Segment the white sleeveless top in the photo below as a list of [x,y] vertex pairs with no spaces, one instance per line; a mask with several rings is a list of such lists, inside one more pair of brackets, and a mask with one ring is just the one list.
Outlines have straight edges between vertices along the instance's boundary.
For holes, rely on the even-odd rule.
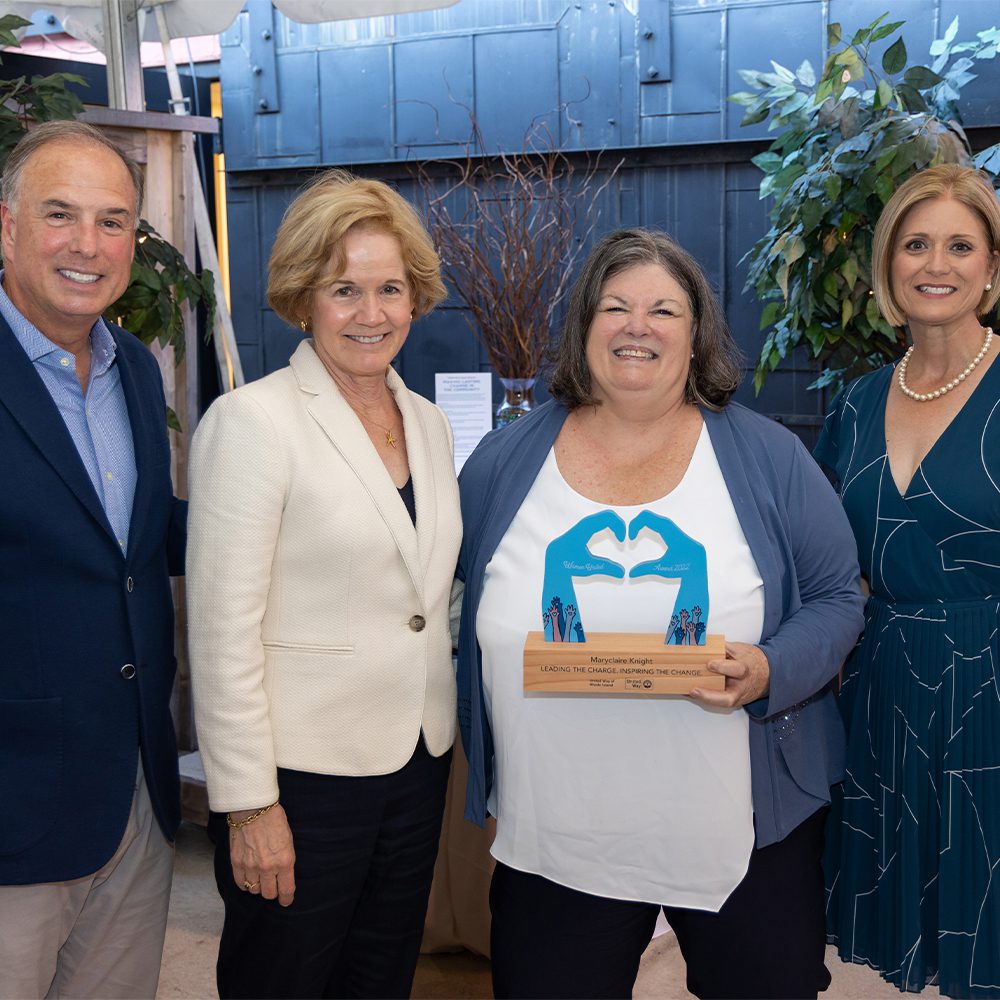
[[[523,690],[523,648],[526,632],[542,629],[542,591],[547,547],[589,514],[612,509],[627,523],[644,509],[666,518],[706,550],[710,630],[731,640],[759,643],[763,621],[763,583],[741,529],[707,431],[703,427],[687,472],[671,494],[647,505],[608,508],[576,493],[561,476],[552,450],[487,568],[477,619],[477,635],[482,651],[484,691],[495,743],[495,781],[487,806],[498,822],[493,857],[507,865],[598,896],[717,911],[745,875],[754,840],[746,711],[707,709],[685,698],[604,698],[590,695],[525,697]],[[573,579],[578,618],[591,631],[667,632],[680,583],[652,577],[627,578],[629,567],[664,554],[664,542],[648,530],[621,544],[607,529],[590,539],[589,552],[624,565],[626,579],[596,576]]]

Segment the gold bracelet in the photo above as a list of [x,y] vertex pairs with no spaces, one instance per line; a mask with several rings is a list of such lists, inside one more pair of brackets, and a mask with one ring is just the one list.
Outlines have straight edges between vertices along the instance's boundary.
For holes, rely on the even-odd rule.
[[229,828],[235,830],[241,829],[259,818],[276,806],[279,803],[276,801],[258,810],[248,816],[238,821],[233,820],[229,812],[226,816],[226,821]]

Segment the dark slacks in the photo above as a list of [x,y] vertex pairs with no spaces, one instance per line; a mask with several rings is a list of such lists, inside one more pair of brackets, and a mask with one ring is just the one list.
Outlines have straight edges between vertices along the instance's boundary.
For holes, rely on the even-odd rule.
[[226,909],[217,967],[217,983],[221,998],[408,998],[418,955],[437,850],[451,754],[431,758],[421,739],[411,760],[400,770],[389,775],[358,777],[330,776],[278,769],[279,796],[292,831],[296,856],[294,902],[288,907],[241,890],[233,881],[224,816],[213,816],[216,880]]
[[[827,809],[821,809],[777,844],[753,850],[746,876],[717,913],[666,906],[662,908],[677,937],[687,968],[687,989],[701,998],[813,998],[831,983],[825,964],[824,900],[821,861]],[[494,994],[497,1000],[509,998],[630,998],[642,953],[650,941],[660,906],[597,897],[497,864],[490,892],[492,920],[491,940]]]

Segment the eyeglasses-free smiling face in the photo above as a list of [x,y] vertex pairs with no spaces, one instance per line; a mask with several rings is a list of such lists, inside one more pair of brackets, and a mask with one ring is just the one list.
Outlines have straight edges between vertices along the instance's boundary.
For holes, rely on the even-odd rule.
[[102,312],[121,295],[128,283],[134,250],[135,201],[136,193],[126,167],[113,152],[97,144],[55,141],[38,148],[24,165],[17,205],[3,205],[4,287],[19,311],[49,338],[59,342],[87,334]]
[[630,393],[651,392],[660,393],[667,404],[683,403],[693,341],[693,318],[691,305],[682,286],[659,264],[647,263],[631,267],[611,277],[605,282],[587,338],[586,357],[594,394],[598,399],[626,401]]
[[350,381],[384,377],[385,371],[405,342],[410,327],[413,303],[399,242],[394,236],[376,230],[360,229],[349,231],[343,242],[344,272],[312,294],[311,324],[316,352],[334,376]]
[[933,198],[918,203],[904,216],[896,234],[890,271],[892,294],[910,326],[929,328],[953,328],[959,324],[975,321],[977,308],[987,283],[994,279],[997,265],[996,254],[991,252],[986,230],[977,213],[961,202],[948,198]]

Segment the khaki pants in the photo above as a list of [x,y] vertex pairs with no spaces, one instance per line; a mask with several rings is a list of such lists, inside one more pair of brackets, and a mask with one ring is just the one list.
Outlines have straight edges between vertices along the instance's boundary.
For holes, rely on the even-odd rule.
[[0,887],[0,998],[151,998],[155,996],[163,947],[173,863],[173,847],[164,837],[156,821],[140,765],[134,799],[124,836],[114,856],[95,874],[65,882]]

